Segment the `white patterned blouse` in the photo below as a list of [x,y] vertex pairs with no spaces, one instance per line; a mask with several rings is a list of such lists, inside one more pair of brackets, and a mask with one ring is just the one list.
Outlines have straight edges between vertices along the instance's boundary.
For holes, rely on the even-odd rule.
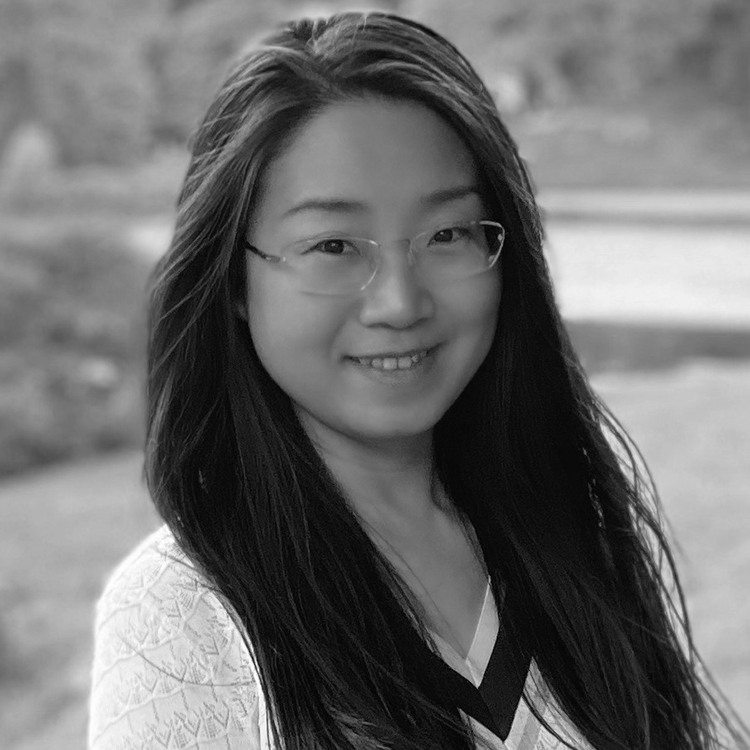
[[[121,563],[109,580],[97,608],[88,737],[88,750],[276,750],[267,722],[265,701],[247,645],[226,606],[183,554],[165,525],[150,536]],[[483,738],[492,750],[562,750],[565,746],[535,718],[527,703],[531,700],[553,729],[578,749],[591,750],[589,746],[555,708],[533,662],[528,672],[524,692],[504,741],[466,715],[477,736]],[[445,663],[475,685],[480,685],[498,628],[497,613],[489,591],[471,648],[465,660],[446,643],[436,639]]]

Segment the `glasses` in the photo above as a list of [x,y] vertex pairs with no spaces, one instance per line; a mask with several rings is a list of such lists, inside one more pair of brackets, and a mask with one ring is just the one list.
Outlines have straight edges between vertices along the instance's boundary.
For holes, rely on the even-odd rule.
[[[285,264],[297,277],[301,291],[324,295],[347,295],[362,291],[373,281],[382,263],[382,246],[373,240],[337,234],[311,237],[294,243],[283,250],[281,255],[268,254],[246,242],[244,248],[265,261],[276,264]],[[438,284],[469,277],[489,271],[497,263],[505,238],[505,230],[501,224],[490,221],[477,221],[445,226],[420,233],[408,242],[408,261],[418,279],[425,284]]]

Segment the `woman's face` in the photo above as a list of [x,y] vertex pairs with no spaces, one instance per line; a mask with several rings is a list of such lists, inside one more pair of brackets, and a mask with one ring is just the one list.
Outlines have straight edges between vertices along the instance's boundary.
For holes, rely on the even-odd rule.
[[382,260],[376,276],[365,289],[337,297],[304,292],[299,274],[284,263],[272,263],[249,251],[247,258],[247,294],[243,306],[257,353],[268,373],[292,399],[306,428],[319,436],[327,431],[365,443],[427,435],[469,382],[488,352],[495,330],[501,287],[498,268],[466,278],[437,283],[423,283],[407,261],[407,239],[425,231],[460,222],[488,219],[480,199],[476,168],[468,151],[450,127],[432,111],[416,103],[367,99],[330,106],[307,124],[265,174],[261,196],[248,231],[248,242],[263,252],[282,256],[291,243],[319,235],[367,238],[381,243]]

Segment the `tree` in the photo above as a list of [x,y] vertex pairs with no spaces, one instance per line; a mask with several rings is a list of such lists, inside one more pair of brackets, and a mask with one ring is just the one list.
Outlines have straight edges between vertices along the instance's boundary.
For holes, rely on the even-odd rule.
[[680,80],[695,84],[701,80],[725,95],[750,101],[750,4],[745,0],[557,0],[466,0],[460,4],[449,0],[411,0],[403,6],[410,15],[431,25],[455,41],[462,50],[466,50],[490,84],[499,71],[512,70],[524,80],[532,99],[540,103],[555,103],[592,94],[619,97]]
[[278,2],[271,0],[203,0],[185,5],[171,15],[163,33],[155,40],[152,52],[155,79],[159,94],[155,125],[160,137],[183,142],[193,130],[232,59],[251,37],[268,29],[283,15]]
[[14,112],[14,119],[37,119],[55,134],[64,160],[70,163],[93,161],[123,162],[143,154],[150,141],[154,94],[152,79],[144,53],[147,38],[158,26],[164,0],[97,0],[96,4],[83,0],[5,0],[4,40],[11,42],[0,61],[3,73],[11,83],[0,94]]
[[31,9],[24,0],[3,0],[0,4],[0,147],[5,143],[15,129],[25,120],[33,119],[34,107],[31,82],[31,67],[28,52],[31,40]]
[[404,6],[409,15],[432,26],[455,42],[462,51],[468,52],[480,73],[490,85],[499,74],[509,72],[522,79],[530,101],[538,103],[561,103],[570,99],[575,93],[606,85],[613,74],[607,59],[612,27],[611,20],[615,5],[609,0],[471,0],[460,4],[445,0],[413,0]]

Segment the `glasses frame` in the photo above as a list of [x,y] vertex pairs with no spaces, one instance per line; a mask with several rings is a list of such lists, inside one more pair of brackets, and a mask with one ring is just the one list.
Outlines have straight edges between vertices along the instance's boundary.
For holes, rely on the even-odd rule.
[[[366,238],[347,236],[342,236],[342,239],[365,243],[374,252],[368,253],[369,258],[375,259],[370,276],[361,286],[350,291],[338,292],[309,291],[309,293],[327,296],[345,296],[359,293],[365,290],[372,282],[380,269],[382,262],[382,256],[379,252],[385,244],[394,244],[408,242],[408,249],[407,253],[410,267],[415,267],[420,250],[416,246],[416,241],[422,237],[442,230],[426,230],[407,240],[398,240],[392,243],[382,243]],[[474,272],[454,277],[456,279],[473,277],[491,270],[497,263],[503,249],[506,237],[506,231],[503,225],[498,222],[487,220],[481,220],[467,223],[484,227],[492,227],[498,229],[499,246],[488,265]],[[287,256],[266,253],[246,240],[243,243],[243,249],[247,252],[251,252],[262,260],[275,264],[285,263],[293,270],[293,265]],[[334,236],[330,239],[339,239]],[[448,226],[444,229],[452,228]]]

